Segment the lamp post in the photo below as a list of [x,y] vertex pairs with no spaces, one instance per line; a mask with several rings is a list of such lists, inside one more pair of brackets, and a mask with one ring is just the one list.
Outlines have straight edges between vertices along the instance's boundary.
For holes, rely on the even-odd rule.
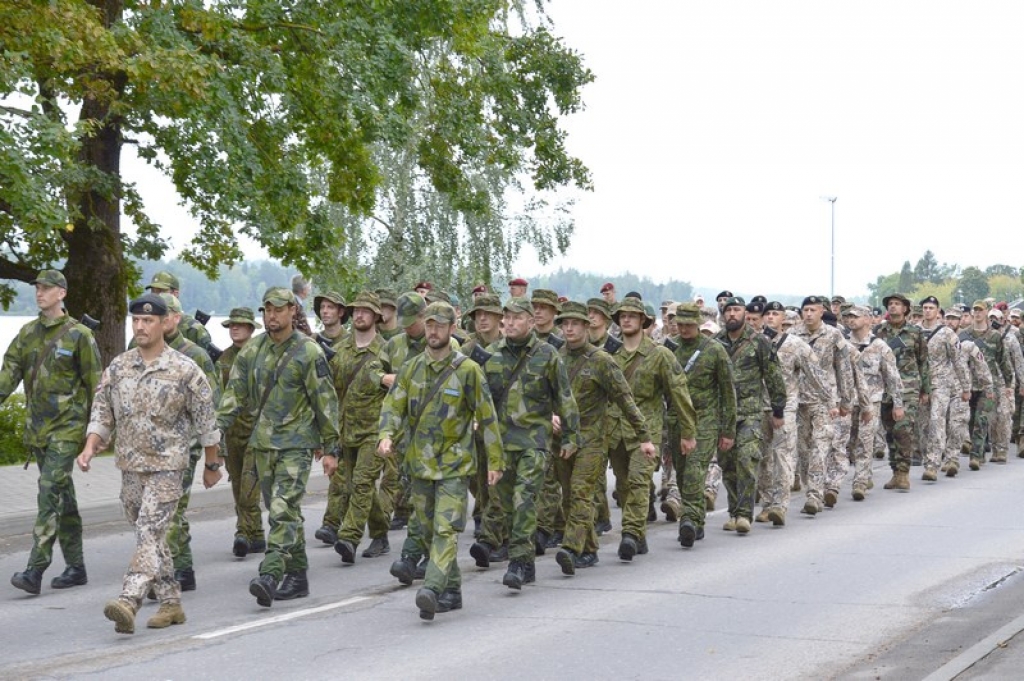
[[830,301],[835,295],[834,287],[835,281],[835,203],[838,196],[821,196],[820,199],[830,202],[831,206],[831,253],[830,276]]

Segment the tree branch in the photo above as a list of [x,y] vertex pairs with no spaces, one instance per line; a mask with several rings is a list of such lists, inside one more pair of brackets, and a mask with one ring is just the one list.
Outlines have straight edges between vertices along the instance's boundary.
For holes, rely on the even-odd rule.
[[20,281],[29,282],[35,279],[38,272],[35,268],[0,257],[0,279],[11,279]]

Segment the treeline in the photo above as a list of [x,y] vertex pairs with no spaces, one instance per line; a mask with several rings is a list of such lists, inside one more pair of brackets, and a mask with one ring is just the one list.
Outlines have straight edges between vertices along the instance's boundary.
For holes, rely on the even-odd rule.
[[634,291],[640,293],[645,302],[650,302],[657,308],[662,300],[686,301],[692,300],[693,288],[689,282],[673,280],[663,283],[657,283],[646,277],[642,277],[629,273],[613,276],[579,272],[575,269],[560,269],[552,274],[527,277],[531,290],[539,288],[550,289],[573,300],[584,301],[590,298],[599,297],[602,285],[607,282],[613,282],[620,301],[628,292]]
[[879,305],[885,296],[898,292],[904,293],[915,302],[929,296],[935,296],[943,306],[958,303],[969,304],[976,300],[990,297],[1012,303],[1021,299],[1024,292],[1024,268],[1000,264],[992,265],[984,269],[974,266],[961,268],[954,264],[939,263],[932,252],[928,249],[913,267],[908,259],[899,272],[878,276],[874,283],[869,283],[870,304]]

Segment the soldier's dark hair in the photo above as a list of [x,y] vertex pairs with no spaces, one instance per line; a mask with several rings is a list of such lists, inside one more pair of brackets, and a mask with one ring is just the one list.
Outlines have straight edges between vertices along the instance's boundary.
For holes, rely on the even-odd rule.
[[625,295],[625,298],[634,298],[642,301],[642,297],[640,293],[633,291],[631,291]]

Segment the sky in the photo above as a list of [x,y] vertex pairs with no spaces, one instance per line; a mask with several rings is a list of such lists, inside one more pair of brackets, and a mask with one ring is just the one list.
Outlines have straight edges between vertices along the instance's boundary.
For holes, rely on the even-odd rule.
[[[834,293],[864,299],[868,283],[931,250],[940,263],[1023,265],[1017,250],[1022,219],[1018,193],[1024,185],[1024,91],[1022,87],[1024,2],[830,2],[735,2],[555,0],[548,6],[556,34],[581,53],[597,80],[583,90],[586,110],[565,120],[569,150],[592,169],[595,191],[577,196],[575,237],[567,254],[541,267],[530,252],[521,257],[516,274],[528,276],[565,267],[613,275],[628,271],[658,280],[681,279],[710,294],[727,288],[740,295],[833,293],[831,204],[820,197],[835,196]],[[152,174],[142,179],[150,207],[171,230],[174,246],[184,245],[189,220]],[[260,249],[249,243],[246,255],[258,258]]]

